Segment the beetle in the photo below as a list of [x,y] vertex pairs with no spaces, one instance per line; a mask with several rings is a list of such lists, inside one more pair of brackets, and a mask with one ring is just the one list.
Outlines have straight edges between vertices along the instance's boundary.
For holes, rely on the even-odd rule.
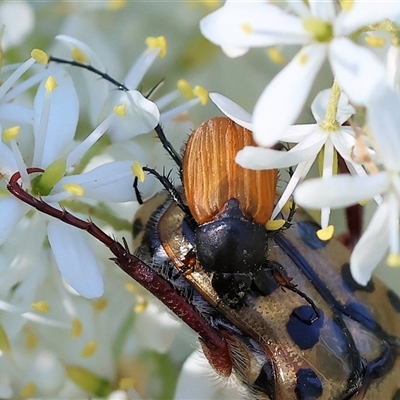
[[[374,279],[365,287],[358,285],[349,273],[349,252],[338,240],[320,241],[317,237],[318,226],[303,210],[297,210],[290,228],[268,234],[263,226],[271,213],[276,182],[276,173],[268,170],[264,178],[242,171],[233,164],[234,156],[247,142],[241,135],[248,137],[252,134],[226,118],[217,118],[206,122],[190,135],[183,157],[183,188],[175,188],[173,197],[163,193],[145,203],[134,220],[134,235],[138,256],[146,262],[162,267],[163,271],[177,271],[211,308],[206,311],[194,298],[193,303],[226,338],[230,354],[230,366],[218,364],[206,346],[205,354],[214,368],[221,374],[232,371],[250,394],[258,399],[319,399],[381,398],[394,399],[400,396],[400,361],[399,356],[400,336],[400,299],[380,281]],[[261,219],[255,217],[258,212],[266,214]],[[260,240],[260,246],[254,245],[253,240]],[[260,253],[263,259],[254,263]],[[264,187],[254,188],[264,182]],[[189,205],[186,210],[181,203]],[[248,250],[250,254],[241,255]]]
[[[207,122],[190,136],[182,164],[179,156],[166,139],[159,124],[155,129],[165,148],[180,167],[184,187],[174,187],[168,179],[149,168],[144,169],[158,178],[167,190],[146,202],[136,215],[133,225],[134,242],[138,246],[134,255],[99,229],[94,223],[83,221],[30,196],[17,183],[18,175],[11,179],[8,189],[17,197],[40,210],[88,232],[108,246],[115,256],[114,262],[165,303],[170,309],[198,333],[204,353],[217,373],[225,377],[234,376],[249,398],[275,400],[298,399],[399,399],[400,299],[379,280],[373,278],[366,287],[358,285],[349,273],[349,251],[336,239],[324,243],[316,237],[317,226],[303,210],[297,210],[289,229],[268,234],[263,226],[273,206],[276,181],[276,172],[268,171],[260,178],[235,166],[233,157],[251,138],[251,133],[236,126],[233,122],[223,119],[219,126],[231,126],[235,136],[216,128],[216,120]],[[257,207],[266,215],[259,218]]]

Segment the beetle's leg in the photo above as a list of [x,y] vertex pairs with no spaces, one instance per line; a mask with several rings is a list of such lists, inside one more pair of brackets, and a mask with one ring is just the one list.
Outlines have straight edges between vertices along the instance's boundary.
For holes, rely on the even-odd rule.
[[297,288],[297,286],[290,281],[294,280],[288,276],[284,268],[279,264],[272,261],[268,264],[273,276],[282,289],[286,288],[287,289],[295,293],[307,301],[313,309],[315,313],[314,317],[308,320],[304,321],[305,323],[312,324],[320,318],[320,312],[312,299],[306,294]]

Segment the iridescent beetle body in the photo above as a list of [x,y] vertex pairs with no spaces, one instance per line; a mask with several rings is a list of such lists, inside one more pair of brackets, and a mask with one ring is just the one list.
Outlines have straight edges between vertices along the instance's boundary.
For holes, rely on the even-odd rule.
[[[167,279],[181,281],[182,275],[195,291],[191,292],[192,302],[213,326],[223,331],[231,351],[232,371],[240,383],[257,399],[372,399],[396,399],[400,394],[400,359],[399,355],[400,337],[400,299],[376,278],[365,288],[356,284],[349,274],[348,264],[349,252],[342,244],[334,239],[328,242],[321,242],[314,236],[318,226],[301,210],[296,212],[293,226],[284,232],[278,233],[269,242],[268,258],[281,264],[300,290],[304,292],[314,301],[321,313],[318,319],[310,324],[307,319],[312,310],[310,305],[295,293],[281,289],[271,276],[269,283],[271,292],[268,296],[260,295],[257,290],[250,290],[246,295],[245,304],[239,309],[233,309],[223,303],[212,287],[210,278],[200,267],[187,270],[184,259],[194,246],[193,233],[184,220],[185,215],[172,200],[165,200],[165,193],[147,203],[135,218],[146,228],[135,235],[140,257],[159,270]],[[205,354],[219,373],[221,368],[207,353],[207,348]],[[176,284],[178,290],[189,292],[180,282]],[[148,221],[149,213],[161,204]],[[200,299],[207,299],[210,309]]]
[[[196,254],[199,246],[197,231],[202,225],[219,219],[229,201],[233,197],[242,214],[251,221],[256,211],[247,211],[245,207],[253,202],[250,197],[238,198],[240,194],[249,190],[230,191],[238,182],[221,187],[215,184],[220,176],[219,168],[211,168],[207,177],[204,162],[213,164],[213,147],[208,145],[210,153],[207,157],[195,156],[190,171],[192,175],[203,165],[197,180],[185,178],[185,162],[183,172],[185,189],[178,189],[184,202],[185,194],[192,215],[188,215],[173,200],[161,195],[147,202],[137,215],[134,225],[134,234],[139,257],[153,267],[193,304],[204,319],[225,337],[230,353],[230,360],[222,362],[214,357],[212,350],[203,344],[205,354],[216,371],[225,377],[232,373],[254,398],[275,400],[298,399],[397,399],[400,395],[400,361],[398,356],[400,343],[400,299],[378,280],[372,280],[366,288],[355,284],[349,273],[349,251],[337,241],[320,242],[314,234],[318,228],[302,210],[297,211],[292,226],[285,231],[266,235],[267,241],[263,255],[265,262],[255,267],[231,268],[228,273],[249,274],[250,280],[237,298],[232,298],[232,289],[227,287],[228,296],[224,297],[224,286],[216,286],[213,278],[216,274],[228,272],[224,265],[213,265],[213,270],[204,267]],[[217,147],[221,152],[226,147],[232,155],[243,146],[243,141],[222,140]],[[276,276],[280,276],[295,285],[296,291],[284,290]],[[204,202],[210,198],[210,204],[217,204],[216,213]],[[208,177],[214,184],[210,190],[206,187]],[[197,145],[189,140],[191,152],[195,151]],[[266,200],[258,195],[256,202],[264,204]],[[193,225],[190,220],[193,215],[198,225]],[[275,186],[274,175],[269,175]],[[239,174],[236,179],[246,179]],[[239,238],[246,243],[246,237]]]

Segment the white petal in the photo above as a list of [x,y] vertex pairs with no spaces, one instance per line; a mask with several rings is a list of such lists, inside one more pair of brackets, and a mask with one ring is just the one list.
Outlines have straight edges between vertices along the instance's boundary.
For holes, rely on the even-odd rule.
[[312,15],[325,21],[332,22],[333,22],[336,16],[335,7],[335,2],[331,0],[323,0],[325,1],[317,0],[309,0],[309,4],[311,11]]
[[333,39],[329,47],[329,58],[333,72],[339,84],[351,101],[357,105],[364,105],[373,94],[377,85],[382,84],[386,81],[386,73],[382,62],[369,50],[355,44],[348,39],[344,38]]
[[34,116],[33,110],[31,108],[27,107],[21,105],[8,103],[9,104],[0,104],[0,119],[3,120],[9,121],[20,124],[33,124]]
[[147,72],[153,63],[157,58],[160,50],[158,48],[154,49],[149,49],[145,50],[135,62],[126,76],[124,82],[127,87],[132,90],[137,89],[140,83]]
[[[79,114],[79,103],[76,91],[71,78],[65,70],[55,71],[54,78],[58,85],[51,94],[50,112],[46,131],[41,131],[41,118],[46,95],[45,80],[40,85],[38,91],[35,97],[34,107],[35,117],[34,131],[35,135],[35,154],[39,158],[35,161],[36,167],[46,168],[51,163],[63,155],[70,149],[75,135]],[[37,146],[41,147],[40,151]]]
[[355,0],[352,5],[351,9],[347,11],[343,11],[337,19],[335,26],[335,35],[347,35],[361,28],[373,23],[380,22],[387,19],[394,21],[400,14],[400,2],[396,1],[376,1]]
[[18,222],[31,208],[19,200],[12,196],[8,196],[6,197],[0,198],[0,244],[4,243],[4,242],[12,232]]
[[64,278],[71,287],[75,289],[78,293],[87,298],[95,298],[103,295],[103,281],[95,258],[92,251],[89,246],[83,233],[79,230],[60,221],[51,219],[47,226],[48,238],[59,269]]
[[290,126],[282,133],[281,138],[280,140],[284,142],[293,143],[298,143],[303,140],[308,136],[311,134],[316,132],[316,124],[297,124],[299,125],[294,125]]
[[325,207],[339,208],[348,206],[371,198],[376,194],[384,192],[387,188],[390,182],[387,173],[380,173],[364,177],[357,177],[346,174],[338,175],[329,179],[312,179],[304,182],[295,190],[295,201],[303,207],[311,209],[319,209]]
[[145,311],[137,315],[135,321],[135,339],[140,341],[144,348],[152,349],[159,353],[165,353],[170,347],[178,331],[182,327],[181,323],[162,307],[158,304],[153,303],[149,303]]
[[356,143],[355,137],[351,134],[352,132],[352,128],[344,127],[340,127],[340,131],[333,133],[330,138],[335,148],[341,156],[343,158],[347,161],[353,162],[352,154],[354,150]]
[[[134,177],[131,170],[132,161],[116,161],[99,166],[88,172],[78,175],[67,176],[61,179],[51,193],[63,193],[63,186],[66,184],[77,184],[83,187],[84,191],[83,197],[108,202],[124,202],[136,200],[136,196],[133,187]],[[43,197],[46,202],[53,202],[62,200],[53,196]],[[67,196],[70,197],[69,193]]]
[[111,103],[117,105],[126,105],[126,117],[115,118],[110,128],[110,135],[114,141],[119,141],[128,140],[138,135],[150,132],[158,124],[160,117],[160,113],[155,103],[147,99],[139,92],[135,90],[132,90],[128,92],[117,92]]
[[5,145],[1,140],[0,142],[0,173],[5,176],[9,177],[18,170],[16,161],[13,153],[9,147]]
[[388,87],[382,85],[377,87],[373,95],[367,104],[368,108],[368,119],[375,142],[375,146],[379,156],[386,168],[395,171],[400,171],[399,159],[400,149],[400,99],[399,95]]
[[288,43],[293,44],[304,43],[310,39],[311,35],[304,30],[301,20],[298,18],[286,13],[278,7],[268,4],[257,2],[231,2],[227,1],[222,7],[201,20],[200,25],[201,32],[207,39],[223,48],[225,47],[230,48],[235,47],[245,49],[253,47],[257,47]]
[[[331,89],[325,89],[317,94],[315,98],[312,103],[311,108],[313,115],[318,124],[325,118],[328,105]],[[349,117],[355,113],[355,109],[350,105],[349,100],[346,95],[342,92],[339,99],[338,108],[336,119],[340,124],[344,123]]]
[[308,173],[311,167],[315,160],[316,159],[310,159],[306,161],[299,163],[285,188],[274,209],[271,216],[271,219],[274,219],[279,213],[285,205],[289,199],[296,187],[299,182],[303,180]]
[[288,151],[281,151],[260,147],[247,146],[238,152],[235,159],[236,162],[243,167],[256,170],[264,169],[285,168],[296,165],[311,158],[315,158],[325,141],[327,137],[317,138],[312,137],[311,140],[305,141],[298,144]]
[[106,69],[95,52],[85,43],[73,37],[66,35],[60,34],[55,37],[55,39],[64,44],[69,48],[71,52],[76,50],[76,48],[80,50],[87,58],[87,63],[96,68],[102,71]]
[[282,134],[296,119],[301,111],[313,83],[314,79],[320,68],[324,60],[326,47],[323,45],[312,45],[303,48],[294,58],[270,83],[263,92],[257,102],[253,115],[253,120],[254,130],[253,135],[257,144],[264,146],[271,146],[281,139]]
[[252,131],[253,129],[252,122],[252,117],[250,113],[249,113],[236,103],[227,97],[221,94],[213,92],[215,93],[209,93],[209,96],[212,101],[221,111],[223,113],[229,118],[241,126]]
[[384,255],[389,246],[389,234],[388,219],[390,216],[390,207],[388,203],[384,201],[377,209],[368,227],[356,245],[351,255],[350,262],[351,271],[354,279],[360,284],[365,285],[367,284],[371,277],[372,272]]

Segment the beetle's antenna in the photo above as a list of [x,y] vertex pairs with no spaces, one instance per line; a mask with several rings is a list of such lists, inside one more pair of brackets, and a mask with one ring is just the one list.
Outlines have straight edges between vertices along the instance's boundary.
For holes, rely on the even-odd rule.
[[[84,69],[89,71],[101,77],[107,81],[113,84],[119,90],[126,91],[130,90],[126,85],[118,81],[105,72],[103,72],[89,64],[85,64],[74,60],[66,60],[58,57],[50,56],[49,58],[49,62],[54,62],[62,64],[65,64]],[[182,159],[180,155],[174,148],[170,141],[166,137],[160,124],[157,124],[154,129],[160,141],[164,148],[176,164],[181,171],[182,168]],[[147,98],[163,83],[164,79],[163,79],[155,85],[149,92],[145,97]]]
[[[226,341],[219,331],[211,326],[209,324],[189,301],[173,287],[171,283],[151,268],[139,258],[130,253],[126,240],[123,238],[123,245],[108,235],[94,223],[91,221],[85,221],[73,215],[64,209],[58,209],[45,202],[41,199],[35,198],[22,188],[18,182],[21,177],[20,172],[15,172],[6,186],[10,193],[23,202],[35,208],[39,211],[43,213],[58,219],[67,224],[86,231],[102,243],[108,247],[115,257],[110,259],[119,267],[142,286],[155,296],[183,321],[196,332],[197,332],[205,343],[207,347],[211,348],[217,352],[221,358],[225,358],[225,363],[230,366],[231,362]],[[27,168],[28,174],[44,172],[39,168]]]

